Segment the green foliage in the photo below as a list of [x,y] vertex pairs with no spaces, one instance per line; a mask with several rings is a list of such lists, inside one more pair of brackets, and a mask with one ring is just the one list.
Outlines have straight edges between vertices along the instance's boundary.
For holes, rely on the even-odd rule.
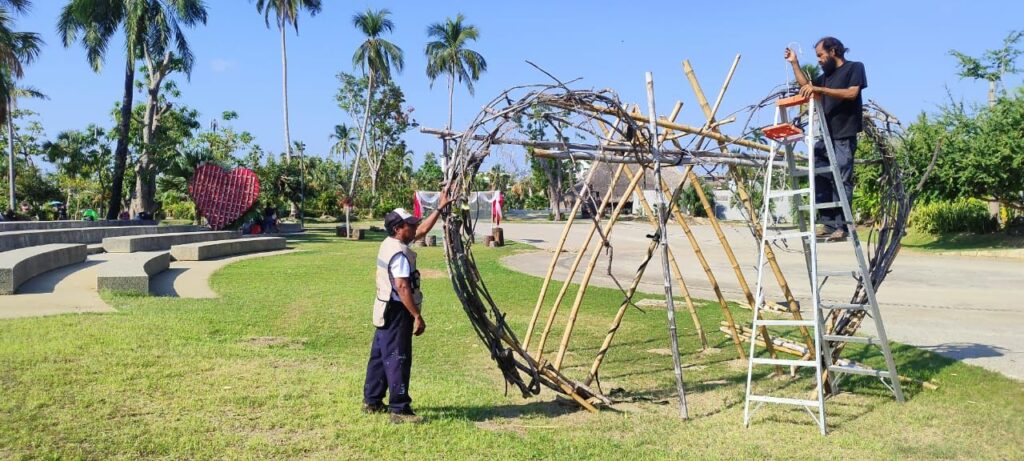
[[[696,190],[691,183],[686,186],[680,194],[678,198],[678,205],[695,217],[709,217],[705,209]],[[701,187],[713,211],[716,205],[712,187],[706,182],[702,182]]]
[[911,218],[911,224],[917,230],[931,234],[937,234],[961,232],[982,233],[992,232],[998,229],[998,224],[994,218],[990,216],[985,202],[974,199],[959,199],[954,201],[937,201],[916,207]]
[[415,187],[416,190],[436,190],[443,178],[443,172],[437,160],[436,154],[432,152],[428,152],[425,156],[423,163],[414,175]]

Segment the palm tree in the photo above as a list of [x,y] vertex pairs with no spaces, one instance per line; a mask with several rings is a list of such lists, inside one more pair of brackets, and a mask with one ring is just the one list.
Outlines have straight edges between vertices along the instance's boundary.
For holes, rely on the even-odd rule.
[[38,55],[43,42],[38,34],[27,32],[16,32],[12,30],[13,20],[7,9],[8,6],[17,12],[25,12],[31,3],[26,0],[0,0],[0,117],[7,123],[8,135],[9,170],[8,174],[9,190],[8,203],[10,209],[14,209],[16,201],[15,188],[15,167],[13,113],[16,98],[20,96],[45,96],[31,88],[24,89],[16,87],[16,80],[24,76],[24,66],[32,62]]
[[123,92],[118,129],[117,142],[114,154],[114,167],[107,219],[116,219],[120,213],[124,173],[127,160],[136,63],[143,55],[142,46],[155,36],[163,35],[173,37],[177,55],[187,62],[191,62],[192,54],[181,30],[180,25],[191,26],[206,21],[205,7],[202,0],[69,0],[62,10],[58,20],[58,31],[65,47],[69,47],[80,39],[86,52],[86,57],[95,72],[101,71],[111,37],[121,28],[125,37],[125,58]]
[[292,147],[290,136],[287,84],[287,68],[286,29],[288,25],[292,26],[298,35],[298,18],[300,10],[305,9],[313,16],[321,12],[321,0],[257,0],[256,5],[257,10],[265,16],[265,25],[270,28],[271,13],[273,10],[274,21],[279,30],[281,47],[283,107],[286,161],[290,162]]
[[[427,30],[427,35],[435,40],[426,44],[425,53],[428,59],[426,73],[431,82],[431,87],[438,77],[443,74],[448,75],[449,107],[449,116],[446,128],[449,132],[452,128],[454,84],[456,79],[461,83],[465,83],[470,95],[474,94],[473,82],[478,80],[481,73],[487,70],[487,64],[482,55],[475,51],[466,48],[468,42],[477,40],[480,35],[476,26],[464,24],[464,17],[460,12],[455,19],[447,18],[445,23],[432,23]],[[446,143],[444,157],[445,162],[448,156]]]
[[[386,9],[376,10],[368,9],[364,12],[354,15],[352,19],[353,25],[365,35],[366,39],[357,49],[353,56],[353,65],[361,70],[368,79],[364,117],[360,132],[349,190],[348,198],[352,201],[355,186],[358,175],[358,165],[361,154],[366,144],[365,139],[370,117],[372,96],[376,82],[384,83],[390,81],[392,68],[401,73],[404,66],[404,59],[402,50],[396,45],[382,38],[382,33],[394,31],[394,24],[388,17],[391,13]],[[350,231],[348,210],[346,207],[346,229]]]
[[348,154],[353,153],[356,147],[354,137],[356,133],[354,129],[344,124],[340,124],[334,126],[334,132],[328,137],[335,141],[330,150],[331,154],[337,155],[341,158],[346,158]]

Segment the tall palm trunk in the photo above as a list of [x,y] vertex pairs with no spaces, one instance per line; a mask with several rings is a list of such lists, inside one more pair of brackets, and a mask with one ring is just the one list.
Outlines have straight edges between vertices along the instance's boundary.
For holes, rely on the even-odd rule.
[[106,218],[110,220],[116,220],[121,210],[121,203],[125,170],[128,153],[128,146],[133,98],[133,87],[135,75],[135,59],[133,50],[129,50],[125,69],[124,90],[122,105],[120,109],[120,118],[118,130],[118,138],[114,154],[115,163],[111,187],[111,191]]
[[[286,29],[283,25],[279,27],[281,44],[282,74],[283,115],[284,121],[285,151],[286,157],[286,163],[290,163],[291,159],[291,147],[290,134],[289,111],[287,84],[288,80],[286,42]],[[298,216],[300,212],[298,204],[290,200],[290,216],[294,217]]]
[[285,147],[286,161],[290,163],[291,157],[291,152],[290,129],[289,122],[288,85],[287,59],[286,46],[286,31],[284,27],[279,27],[280,33],[282,68],[282,83],[283,105],[284,130],[285,142]]
[[[355,159],[353,165],[353,169],[348,196],[349,200],[354,203],[354,191],[358,175],[358,171],[360,156],[365,146],[365,137],[368,126],[368,123],[371,106],[372,93],[374,89],[374,80],[372,72],[368,80],[368,85],[365,104],[364,119],[360,130],[359,143],[357,147]],[[351,236],[350,217],[349,209],[346,209],[346,230]]]
[[9,205],[10,210],[16,210],[15,179],[15,157],[14,138],[13,111],[13,98],[9,97],[7,103],[7,115],[6,119],[8,134],[8,159]]
[[[449,75],[449,83],[448,88],[449,96],[448,100],[449,112],[448,120],[446,128],[447,131],[451,132],[452,128],[453,110],[454,77],[453,75]],[[447,165],[451,154],[449,147],[449,139],[445,138],[443,141],[442,170],[443,172],[447,170]]]
[[142,212],[154,213],[155,205],[155,176],[153,172],[151,145],[153,141],[153,135],[157,128],[157,107],[159,103],[159,86],[162,79],[157,75],[158,81],[151,83],[147,91],[147,98],[146,111],[144,117],[142,140],[143,149],[136,168],[135,196],[130,208],[131,215]]

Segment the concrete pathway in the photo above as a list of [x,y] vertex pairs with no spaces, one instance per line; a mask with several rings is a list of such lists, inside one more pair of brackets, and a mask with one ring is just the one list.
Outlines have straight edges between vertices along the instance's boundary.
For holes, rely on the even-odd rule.
[[[0,296],[0,319],[91,312],[116,312],[100,296],[96,289],[97,267],[113,258],[124,257],[128,254],[99,253],[88,257],[87,261],[44,273],[23,284],[15,295]],[[246,254],[204,261],[173,261],[169,270],[155,276],[150,283],[151,294],[159,296],[171,296],[185,298],[216,298],[217,294],[209,287],[209,278],[213,273],[227,265],[240,260],[284,254],[297,251],[292,249],[278,251]]]
[[[1024,326],[1024,261],[1013,258],[990,258],[943,255],[904,251],[897,257],[892,272],[879,289],[878,296],[886,327],[891,339],[996,371],[1017,379],[1024,379],[1024,336],[1015,330]],[[602,254],[591,283],[614,288],[613,276],[624,286],[628,286],[645,253],[651,228],[646,223],[624,222],[616,225],[611,238],[613,257],[609,275],[609,257]],[[552,223],[504,223],[505,238],[531,244],[548,251],[522,253],[505,258],[504,263],[515,270],[544,277],[563,225]],[[710,225],[691,225],[694,233],[728,300],[742,300],[745,296]],[[669,239],[692,296],[714,300],[714,294],[682,231],[672,222]],[[757,243],[746,227],[726,226],[725,231],[752,291],[756,285]],[[809,296],[802,253],[776,249],[781,266],[797,296]],[[856,267],[850,243],[819,245],[821,269],[839,269]],[[585,237],[588,226],[577,225],[570,231],[569,250],[559,258],[556,279],[563,280],[577,248]],[[822,297],[836,301],[847,301],[855,286],[853,279],[828,281]],[[658,255],[649,266],[639,288],[644,292],[661,293],[661,273]],[[783,300],[773,277],[767,292],[770,300]],[[583,272],[581,267],[574,280],[579,281]]]

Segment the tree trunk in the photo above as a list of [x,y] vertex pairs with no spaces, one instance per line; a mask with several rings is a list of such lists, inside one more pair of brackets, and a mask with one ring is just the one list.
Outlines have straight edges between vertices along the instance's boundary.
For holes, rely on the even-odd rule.
[[279,27],[280,33],[282,68],[282,84],[284,130],[286,162],[290,162],[291,158],[291,146],[290,135],[288,93],[287,65],[286,42],[286,31],[285,27]]
[[[448,103],[449,114],[446,128],[450,133],[452,129],[453,109],[454,75],[449,75],[449,83],[448,87],[449,93]],[[442,163],[442,171],[446,171],[448,162],[451,154],[448,146],[449,140],[445,139],[444,144]]]
[[7,103],[7,121],[8,137],[8,159],[9,205],[9,210],[16,210],[15,179],[15,158],[13,112],[13,98],[9,97]]
[[136,167],[135,195],[130,207],[130,214],[134,215],[144,211],[151,214],[155,212],[155,174],[153,167],[151,146],[154,134],[158,127],[157,107],[159,103],[159,90],[165,72],[164,67],[150,70],[150,83],[147,92],[147,100],[143,123],[142,138],[143,149]]
[[[359,162],[361,154],[365,146],[365,137],[368,126],[369,115],[371,108],[371,101],[374,84],[373,74],[371,73],[368,80],[368,85],[365,104],[364,119],[360,130],[359,143],[356,152],[356,156],[353,165],[353,170],[349,190],[348,197],[354,205],[354,191],[358,175]],[[349,214],[346,212],[346,230],[351,232],[351,228],[349,224]]]
[[106,216],[107,220],[116,220],[121,210],[121,201],[123,194],[123,186],[125,169],[128,155],[128,147],[133,99],[133,88],[135,73],[135,59],[133,51],[129,50],[125,69],[124,90],[118,129],[118,138],[114,154],[114,168],[111,189],[111,194],[108,204],[108,208]]

